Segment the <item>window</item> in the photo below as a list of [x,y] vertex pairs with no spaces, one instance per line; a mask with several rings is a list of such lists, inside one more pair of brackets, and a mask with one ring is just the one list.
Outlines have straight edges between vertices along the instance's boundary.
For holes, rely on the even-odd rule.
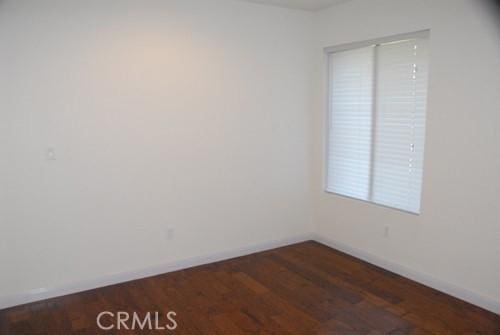
[[428,31],[402,36],[335,47],[326,49],[329,60],[329,111],[326,191],[359,199],[419,214],[423,168],[428,67]]

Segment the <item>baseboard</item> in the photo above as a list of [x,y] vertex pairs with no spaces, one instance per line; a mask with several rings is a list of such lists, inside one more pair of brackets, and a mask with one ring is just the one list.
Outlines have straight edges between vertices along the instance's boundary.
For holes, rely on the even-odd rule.
[[102,277],[58,287],[38,289],[8,296],[0,297],[0,310],[11,307],[89,290],[139,279],[180,270],[196,266],[212,263],[276,248],[309,240],[314,240],[320,243],[343,252],[410,279],[498,314],[500,314],[500,302],[469,290],[436,278],[425,273],[419,272],[407,267],[337,241],[315,234],[304,234],[289,238],[264,242],[249,246],[198,257],[194,257],[128,272],[107,275]]
[[312,240],[313,234],[304,234],[288,238],[260,243],[244,247],[197,257],[188,258],[176,261],[132,271],[107,275],[102,277],[76,283],[72,283],[61,287],[43,288],[13,295],[0,297],[0,310],[7,308],[29,303],[76,293],[107,286],[153,276],[220,261],[251,254],[301,242]]
[[417,271],[402,265],[382,258],[360,249],[355,248],[343,243],[315,234],[313,239],[318,242],[325,245],[338,250],[355,257],[382,268],[430,287],[442,292],[500,315],[500,301],[495,300],[472,291],[434,277],[428,274]]

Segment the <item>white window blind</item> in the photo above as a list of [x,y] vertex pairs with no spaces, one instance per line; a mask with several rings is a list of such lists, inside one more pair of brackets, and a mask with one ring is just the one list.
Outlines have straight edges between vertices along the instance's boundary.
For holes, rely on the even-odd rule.
[[333,52],[329,54],[330,83],[329,87],[330,109],[328,145],[327,191],[392,207],[415,213],[420,213],[420,205],[425,135],[425,122],[427,91],[428,63],[428,39],[426,35],[420,34],[414,37],[407,36],[403,39],[374,43],[361,47]]

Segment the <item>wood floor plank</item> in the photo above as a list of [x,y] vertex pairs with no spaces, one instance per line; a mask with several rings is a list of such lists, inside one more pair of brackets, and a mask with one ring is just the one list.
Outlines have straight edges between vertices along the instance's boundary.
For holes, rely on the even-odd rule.
[[[315,242],[311,241],[225,261],[39,302],[0,311],[0,335],[24,335],[151,334],[166,333],[158,330],[122,330],[103,331],[97,327],[96,316],[103,311],[136,313],[141,316],[158,311],[163,318],[168,311],[175,311],[178,328],[168,334],[205,335],[312,335],[316,334],[357,335],[500,335],[500,316],[407,279]],[[115,319],[107,318],[108,323]]]

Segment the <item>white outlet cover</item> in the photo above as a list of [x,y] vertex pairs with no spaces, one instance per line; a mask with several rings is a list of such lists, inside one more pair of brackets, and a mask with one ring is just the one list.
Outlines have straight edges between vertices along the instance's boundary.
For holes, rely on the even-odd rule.
[[47,160],[53,161],[56,160],[57,156],[56,158],[56,153],[54,148],[47,148],[46,152],[46,156]]

